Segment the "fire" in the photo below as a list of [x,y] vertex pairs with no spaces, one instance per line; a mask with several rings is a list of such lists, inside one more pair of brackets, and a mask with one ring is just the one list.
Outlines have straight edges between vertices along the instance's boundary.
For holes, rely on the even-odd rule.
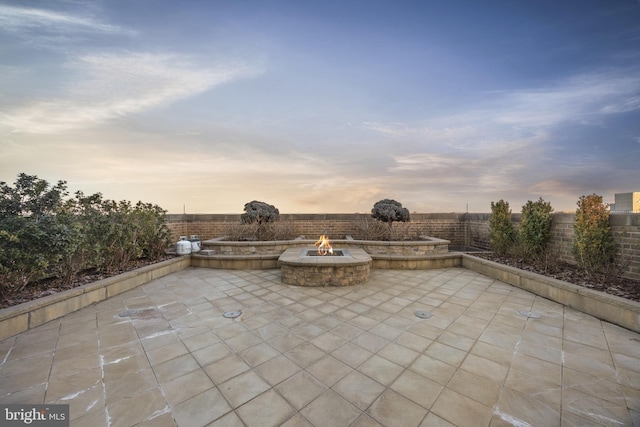
[[318,254],[321,255],[333,254],[333,250],[329,242],[329,238],[326,234],[322,234],[319,239],[319,240],[313,245],[318,247]]

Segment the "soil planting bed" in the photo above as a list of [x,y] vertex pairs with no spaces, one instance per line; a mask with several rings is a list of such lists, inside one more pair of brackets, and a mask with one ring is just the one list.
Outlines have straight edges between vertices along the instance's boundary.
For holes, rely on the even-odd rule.
[[592,289],[614,295],[634,301],[640,302],[640,281],[621,277],[615,277],[612,274],[608,281],[604,276],[600,277],[591,277],[578,267],[574,265],[564,262],[556,262],[546,266],[530,264],[521,259],[501,256],[491,253],[475,253],[472,255],[505,265],[560,280],[580,286]]

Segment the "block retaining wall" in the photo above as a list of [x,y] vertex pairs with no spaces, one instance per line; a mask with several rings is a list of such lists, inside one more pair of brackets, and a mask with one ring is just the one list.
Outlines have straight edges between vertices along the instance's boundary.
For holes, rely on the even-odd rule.
[[[489,250],[489,213],[412,213],[409,225],[410,234],[423,235],[451,241],[452,246],[472,247]],[[622,265],[625,277],[640,280],[640,250],[637,245],[640,240],[640,214],[636,213],[611,215],[611,228],[616,243],[617,261]],[[357,235],[356,221],[371,216],[367,214],[282,214],[280,218],[291,222],[296,228],[299,234],[309,239],[314,239],[327,230],[331,239],[340,239],[347,235]],[[168,222],[175,240],[180,236],[198,235],[203,240],[223,236],[229,226],[240,223],[240,214],[168,214]],[[554,213],[553,217],[552,236],[550,253],[554,258],[574,264],[572,252],[574,213]],[[513,214],[512,219],[515,225],[519,224],[521,214]]]

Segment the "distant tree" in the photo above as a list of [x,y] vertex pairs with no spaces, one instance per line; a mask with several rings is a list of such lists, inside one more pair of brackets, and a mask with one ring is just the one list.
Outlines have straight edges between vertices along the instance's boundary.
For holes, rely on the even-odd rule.
[[497,203],[491,202],[491,216],[489,220],[489,237],[490,245],[497,254],[502,255],[506,255],[509,251],[513,249],[517,239],[517,235],[516,230],[511,220],[511,211],[509,207],[509,203],[501,199]]
[[608,204],[603,203],[602,196],[594,194],[587,196],[582,195],[577,203],[577,207],[574,225],[574,232],[573,253],[575,261],[591,276],[602,271],[612,262],[615,251],[615,244],[610,229]]
[[262,229],[265,224],[279,220],[279,211],[275,206],[259,201],[253,201],[245,204],[244,209],[245,213],[241,215],[241,222],[244,224],[257,224],[257,228],[256,233],[258,240],[262,240]]
[[410,216],[408,208],[403,208],[401,203],[391,199],[384,199],[375,203],[371,213],[372,217],[388,224],[389,240],[391,240],[393,231],[392,226],[393,222],[410,222]]

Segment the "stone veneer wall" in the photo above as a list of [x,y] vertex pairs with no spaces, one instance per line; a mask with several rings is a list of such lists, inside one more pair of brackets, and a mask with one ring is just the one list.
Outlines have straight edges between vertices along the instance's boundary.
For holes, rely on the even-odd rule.
[[[450,241],[452,246],[462,246],[489,249],[489,213],[411,213],[411,232]],[[611,224],[616,243],[617,259],[626,264],[625,276],[640,280],[640,250],[637,245],[640,240],[640,213],[611,214]],[[280,218],[292,222],[298,229],[300,234],[311,240],[328,229],[330,238],[340,239],[347,235],[356,235],[355,221],[359,218],[371,217],[367,214],[282,214]],[[197,235],[204,240],[222,236],[228,226],[240,222],[240,214],[176,214],[167,216],[175,240],[181,235]],[[570,213],[555,213],[552,231],[551,254],[561,260],[573,263],[572,249],[574,215]],[[516,225],[520,222],[520,214],[513,214],[513,220]]]

